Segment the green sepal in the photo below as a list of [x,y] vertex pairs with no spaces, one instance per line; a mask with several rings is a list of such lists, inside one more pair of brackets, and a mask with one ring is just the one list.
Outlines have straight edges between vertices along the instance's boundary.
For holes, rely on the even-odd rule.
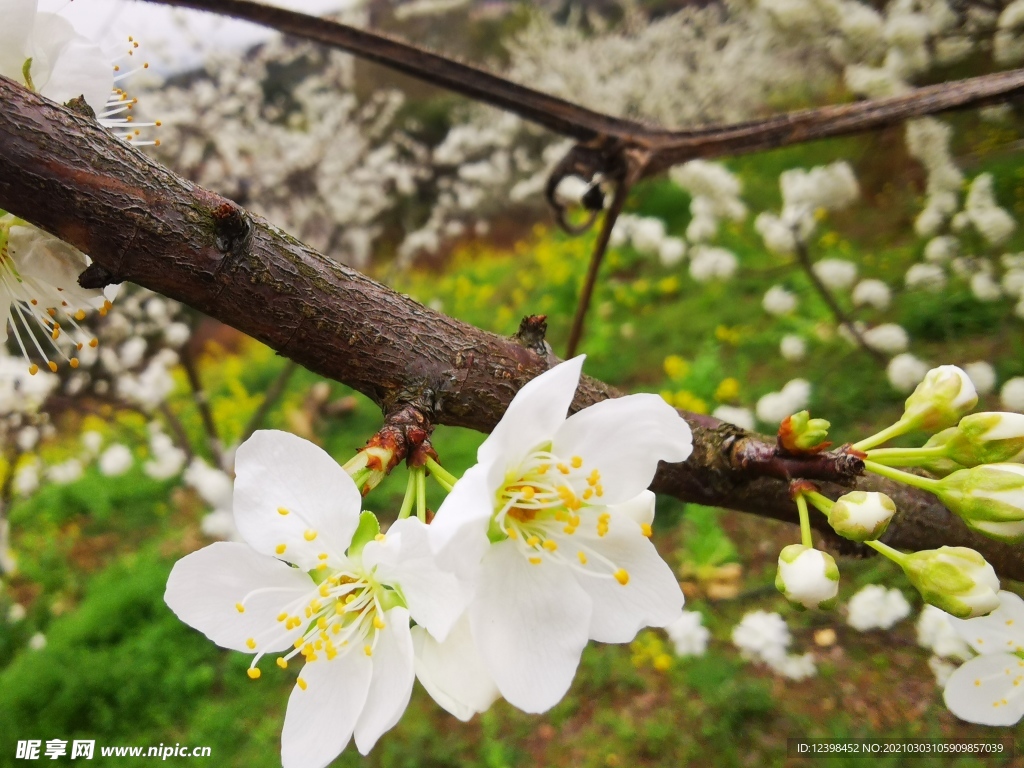
[[380,533],[380,524],[374,513],[367,511],[363,511],[360,516],[359,523],[354,535],[348,551],[349,557],[354,558],[360,557],[362,550],[368,542],[373,541]]

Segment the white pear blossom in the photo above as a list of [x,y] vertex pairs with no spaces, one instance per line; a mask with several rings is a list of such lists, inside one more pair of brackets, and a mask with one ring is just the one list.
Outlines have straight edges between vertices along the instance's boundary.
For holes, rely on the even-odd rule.
[[426,527],[416,519],[399,520],[383,535],[370,512],[360,515],[361,495],[350,477],[328,454],[309,442],[283,432],[259,431],[237,450],[234,514],[245,543],[217,542],[186,557],[173,566],[164,600],[179,617],[224,648],[255,654],[248,673],[253,680],[260,676],[258,663],[265,654],[275,654],[281,668],[300,655],[305,661],[290,697],[282,737],[282,761],[285,768],[324,768],[354,739],[361,754],[367,754],[381,735],[397,723],[409,702],[414,678],[414,657],[410,618],[441,639],[446,636],[463,608],[458,581],[435,564]]
[[880,585],[866,585],[849,599],[847,624],[862,633],[874,629],[890,630],[896,623],[910,615],[911,608],[901,591],[895,588],[888,589]]
[[779,557],[775,586],[787,599],[808,609],[816,608],[827,609],[833,607],[836,603],[840,575],[834,559],[825,552],[799,544],[792,544],[782,549]]
[[855,306],[871,306],[880,310],[887,309],[891,301],[891,292],[887,284],[879,279],[863,279],[853,288],[852,299]]
[[784,655],[791,641],[791,635],[785,620],[777,613],[769,613],[761,610],[746,613],[739,623],[732,629],[731,639],[745,658],[755,659],[776,658]]
[[763,298],[762,305],[765,311],[772,315],[780,316],[791,313],[797,307],[797,298],[795,294],[780,285],[775,285],[768,289]]
[[[523,387],[478,452],[478,462],[457,482],[430,526],[440,558],[475,588],[468,612],[470,634],[482,667],[509,703],[529,712],[543,712],[555,704],[568,689],[588,638],[603,642],[628,643],[643,626],[664,626],[679,618],[684,600],[675,576],[649,540],[655,498],[647,489],[659,461],[678,462],[688,457],[692,449],[690,429],[682,418],[656,394],[640,394],[602,401],[566,418],[581,373],[582,356],[552,368]],[[436,664],[456,653],[464,653],[464,642],[450,651],[442,645],[430,649]],[[476,692],[462,692],[453,683],[444,693],[467,707]]]
[[919,645],[933,652],[935,656],[942,658],[953,658],[959,660],[968,660],[973,654],[969,645],[960,636],[953,624],[954,617],[942,610],[934,606],[926,604],[922,609],[916,624],[916,637]]
[[99,457],[98,464],[101,474],[110,477],[122,475],[130,469],[134,460],[131,450],[126,446],[122,444],[115,444],[108,447]]
[[1006,381],[1000,391],[1000,401],[1004,408],[1011,411],[1024,412],[1024,377],[1015,377]]
[[922,289],[937,292],[945,286],[946,280],[946,274],[940,265],[928,263],[919,263],[911,266],[905,274],[905,284],[908,290]]
[[855,282],[857,274],[857,265],[847,260],[834,258],[827,258],[816,262],[813,266],[814,272],[824,285],[831,290],[846,290]]
[[747,408],[725,405],[720,405],[713,411],[712,416],[724,422],[732,424],[752,432],[756,427],[754,414]]
[[990,615],[966,620],[950,619],[957,632],[979,655],[965,663],[951,675],[945,687],[944,698],[947,707],[958,717],[969,722],[992,726],[1011,726],[1019,722],[1024,715],[1024,600],[1010,592],[1002,591],[999,595],[999,606]]
[[909,353],[902,353],[891,359],[887,367],[886,371],[889,382],[898,392],[910,392],[922,381],[929,371],[929,365]]
[[734,275],[738,267],[738,259],[732,252],[724,248],[707,246],[692,247],[691,253],[689,273],[694,280],[700,283],[708,282],[715,279],[728,280]]
[[37,0],[1,0],[0,11],[0,73],[30,87],[49,99],[62,103],[81,95],[97,113],[101,112],[113,88],[113,66],[98,46],[76,32],[68,20],[56,14],[37,11]]
[[967,374],[979,395],[985,395],[990,393],[994,388],[997,381],[996,371],[990,363],[983,361],[964,364],[963,369]]
[[780,340],[780,353],[785,360],[795,362],[802,360],[806,355],[806,343],[802,337],[794,334],[787,334]]
[[906,351],[910,341],[908,333],[900,325],[893,323],[886,323],[868,329],[862,332],[862,337],[866,345],[886,354],[894,354]]
[[710,636],[710,631],[703,624],[703,615],[698,611],[684,611],[679,618],[666,626],[665,631],[672,642],[676,654],[680,656],[701,656],[705,654]]

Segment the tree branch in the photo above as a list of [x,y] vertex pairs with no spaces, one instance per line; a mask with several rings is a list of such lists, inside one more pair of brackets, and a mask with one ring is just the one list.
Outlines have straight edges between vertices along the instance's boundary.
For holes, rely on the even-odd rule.
[[[549,361],[518,340],[497,336],[437,313],[314,251],[232,202],[179,177],[93,123],[0,77],[0,206],[82,249],[118,280],[129,280],[186,304],[236,328],[317,373],[354,387],[390,413],[407,404],[421,410],[430,422],[491,431],[520,387],[549,367]],[[686,501],[723,506],[791,522],[798,518],[785,481],[741,466],[746,447],[767,440],[695,414],[683,414],[694,428],[695,454],[685,463],[661,466],[652,487]],[[957,544],[977,549],[1006,577],[1024,579],[1024,548],[1001,544],[972,533],[930,495],[873,477],[861,477],[849,485],[888,492],[901,509],[884,539],[893,546],[918,549]],[[621,393],[601,382],[584,376],[573,401],[573,411]],[[836,496],[847,487],[822,481],[823,493]]]

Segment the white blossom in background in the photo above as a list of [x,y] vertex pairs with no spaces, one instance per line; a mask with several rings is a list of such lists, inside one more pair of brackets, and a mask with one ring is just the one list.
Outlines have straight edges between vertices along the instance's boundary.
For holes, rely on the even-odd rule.
[[814,272],[824,285],[831,290],[846,290],[855,282],[857,275],[857,267],[854,263],[847,260],[833,258],[821,259],[812,266]]
[[65,485],[76,481],[81,478],[84,469],[80,460],[76,458],[72,458],[59,463],[49,466],[46,471],[46,476],[49,481],[59,485]]
[[990,244],[997,245],[1006,240],[1016,228],[1016,223],[1012,216],[997,203],[993,186],[994,178],[990,172],[978,175],[972,182],[965,203],[964,212],[978,233]]
[[792,254],[796,249],[796,237],[793,228],[773,213],[765,211],[760,213],[755,219],[754,224],[755,229],[761,236],[767,249],[772,252],[781,255]]
[[[616,643],[629,642],[643,626],[665,626],[681,616],[683,597],[675,576],[649,540],[655,499],[647,489],[660,460],[681,462],[692,450],[690,428],[659,395],[641,394],[603,401],[565,418],[581,374],[582,356],[558,365],[528,383],[516,395],[502,419],[478,450],[478,463],[465,473],[440,507],[430,527],[439,557],[474,588],[468,611],[470,643],[427,644],[426,649],[435,660],[477,657],[506,700],[527,712],[543,712],[555,704],[568,689],[588,639]],[[444,685],[447,697],[471,709],[470,698],[454,681]]]
[[788,334],[783,336],[780,342],[780,353],[785,360],[793,362],[797,362],[804,359],[806,355],[806,343],[802,337],[794,334]]
[[23,605],[19,603],[13,603],[8,610],[7,615],[7,619],[8,623],[14,624],[24,620],[27,615],[27,611]]
[[131,450],[127,446],[118,443],[110,446],[99,456],[98,465],[100,471],[104,476],[113,477],[123,475],[132,467],[134,460]]
[[36,412],[59,383],[59,378],[48,371],[39,371],[35,376],[30,374],[22,359],[8,355],[4,348],[0,345],[0,414],[6,415],[18,413],[23,414]]
[[993,391],[997,382],[997,375],[995,369],[990,363],[983,361],[969,363],[964,365],[963,369],[967,374],[979,395],[986,395]]
[[847,623],[856,630],[863,632],[875,629],[889,630],[897,623],[910,615],[911,607],[900,590],[894,588],[888,589],[879,585],[867,585],[852,596],[847,604],[848,612]]
[[886,354],[895,354],[906,351],[909,345],[909,336],[905,329],[895,323],[887,323],[864,330],[861,335],[866,345]]
[[934,292],[940,291],[945,285],[947,280],[945,272],[940,265],[929,263],[918,263],[912,265],[905,274],[905,284],[908,290],[924,289]]
[[1019,722],[1024,715],[1024,650],[1024,600],[1010,592],[1000,591],[1000,604],[991,614],[968,620],[951,619],[955,630],[979,655],[967,661],[950,676],[944,691],[944,700],[950,711],[962,720],[992,726],[1011,726]]
[[730,423],[741,428],[752,432],[756,426],[754,414],[750,410],[746,408],[727,405],[720,405],[712,412],[712,416],[724,422]]
[[1015,377],[1006,381],[1000,391],[1000,400],[1003,407],[1010,411],[1024,412],[1024,377]]
[[870,306],[881,311],[888,308],[891,302],[891,292],[887,284],[880,280],[871,278],[862,280],[855,285],[852,294],[852,299],[855,306]]
[[710,636],[710,631],[703,624],[703,615],[697,611],[688,611],[684,610],[679,618],[665,627],[665,631],[672,643],[677,656],[701,656],[705,654]]
[[907,122],[906,141],[909,153],[923,164],[928,174],[926,205],[915,221],[915,229],[921,237],[934,237],[956,212],[959,206],[959,195],[963,181],[962,174],[953,160],[950,150],[952,130],[948,125],[935,118],[928,117]]
[[39,460],[33,458],[32,460],[20,463],[14,475],[13,483],[15,492],[22,498],[26,498],[32,495],[40,487],[40,474],[41,468]]
[[959,254],[959,241],[956,237],[949,235],[942,235],[930,239],[927,243],[924,250],[924,257],[927,262],[938,264],[946,264]]
[[1000,285],[989,272],[982,271],[975,274],[971,277],[970,284],[971,292],[978,301],[983,302],[990,302],[999,300],[1002,296],[1002,291]]
[[779,285],[775,285],[768,289],[763,298],[762,305],[765,311],[772,315],[780,316],[791,313],[797,307],[797,298],[794,293]]
[[713,280],[728,280],[734,275],[738,267],[738,260],[734,253],[724,248],[699,245],[691,248],[689,274],[696,282],[703,283]]
[[935,678],[936,684],[940,689],[944,689],[952,675],[956,671],[957,666],[936,655],[929,656],[927,663]]
[[731,636],[732,642],[740,651],[743,658],[753,661],[764,663],[779,675],[796,680],[801,680],[813,676],[816,672],[813,655],[809,654],[789,654],[788,649],[792,638],[785,621],[779,614],[757,610],[745,614],[741,620],[733,629]]
[[770,426],[776,426],[787,417],[808,407],[811,390],[810,383],[803,379],[794,379],[789,382],[779,391],[766,394],[758,400],[755,409],[758,420]]
[[891,359],[886,368],[886,374],[890,383],[896,391],[903,393],[909,393],[922,381],[930,369],[930,366],[910,353],[905,352],[897,355]]
[[685,241],[680,238],[672,236],[667,236],[663,240],[658,250],[658,258],[663,267],[669,268],[674,266],[681,262],[685,256],[687,247]]
[[665,226],[661,219],[654,217],[639,217],[634,220],[631,232],[631,239],[633,247],[642,254],[652,256],[658,255],[666,237]]
[[44,634],[37,632],[31,636],[28,642],[28,647],[34,651],[42,651],[47,645],[47,639]]
[[162,431],[162,428],[158,422],[151,422],[149,426],[149,438],[150,460],[144,463],[143,468],[146,475],[155,480],[161,480],[168,479],[177,475],[181,472],[187,457],[185,451],[175,445],[172,439]]
[[687,237],[692,243],[705,241],[717,235],[720,220],[742,221],[748,212],[740,197],[741,181],[722,164],[697,159],[672,168],[669,175],[672,180],[691,195],[690,211],[692,218],[687,230]]
[[1017,64],[1024,59],[1024,0],[1015,0],[1004,7],[998,19],[998,29],[993,39],[993,51],[996,61],[1002,64]]

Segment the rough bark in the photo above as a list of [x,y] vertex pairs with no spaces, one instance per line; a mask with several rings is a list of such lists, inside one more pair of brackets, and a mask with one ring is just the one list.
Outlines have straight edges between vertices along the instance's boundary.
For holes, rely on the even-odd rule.
[[[0,206],[91,254],[99,274],[134,282],[189,305],[248,334],[309,369],[365,393],[387,412],[412,404],[432,423],[461,426],[487,432],[494,427],[519,387],[551,366],[549,357],[533,351],[538,345],[491,334],[433,311],[306,246],[230,201],[172,173],[90,121],[0,77]],[[719,423],[709,417],[683,413],[694,429],[695,451],[686,463],[661,467],[652,487],[686,501],[723,506],[791,522],[797,520],[785,477],[788,473],[840,479],[848,475],[838,465],[830,468],[827,458],[805,464],[761,460],[768,440]],[[1024,579],[1024,548],[997,543],[971,533],[930,495],[870,476],[843,482],[846,487],[879,489],[891,495],[901,510],[884,539],[895,547],[924,550],[945,544],[970,546],[983,553],[1004,577]],[[574,399],[573,410],[620,393],[604,383],[585,376]],[[841,487],[825,482],[822,491],[835,495]]]

